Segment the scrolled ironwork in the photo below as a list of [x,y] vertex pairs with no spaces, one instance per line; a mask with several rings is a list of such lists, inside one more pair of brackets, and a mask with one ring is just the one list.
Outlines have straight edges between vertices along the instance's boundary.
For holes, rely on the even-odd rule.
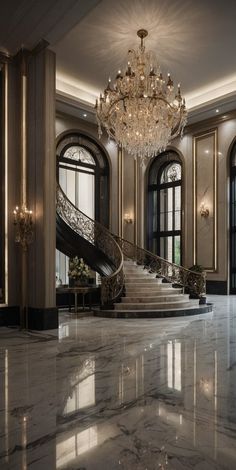
[[206,289],[206,277],[205,273],[198,273],[170,262],[118,236],[113,234],[101,224],[91,219],[72,204],[63,191],[59,185],[57,188],[57,213],[66,223],[73,230],[104,253],[114,263],[114,272],[109,276],[101,278],[101,302],[102,306],[110,306],[121,297],[124,289],[124,282],[123,257],[130,259],[143,266],[151,272],[173,284],[182,286],[185,292],[191,295],[199,298],[205,295]]
[[57,187],[57,192],[56,209],[58,214],[70,228],[104,253],[112,262],[114,266],[114,271],[111,275],[101,278],[101,302],[103,306],[108,305],[112,305],[122,294],[124,286],[123,255],[120,247],[110,232],[102,225],[96,221],[90,218],[73,205],[59,185]]
[[206,292],[206,274],[195,272],[183,267],[170,262],[146,250],[141,248],[122,238],[115,235],[114,236],[122,251],[124,256],[137,262],[137,264],[142,265],[151,272],[156,274],[157,276],[165,279],[173,284],[179,285],[183,287],[185,292],[191,295],[199,298],[204,296]]

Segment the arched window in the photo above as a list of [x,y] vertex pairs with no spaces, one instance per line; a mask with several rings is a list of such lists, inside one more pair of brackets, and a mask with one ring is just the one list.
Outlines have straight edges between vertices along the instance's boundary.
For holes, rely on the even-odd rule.
[[91,153],[82,147],[78,145],[76,146],[72,146],[66,149],[63,155],[59,159],[59,173],[58,177],[59,183],[66,195],[77,208],[93,219],[95,218],[95,185],[96,163]]
[[230,157],[230,293],[235,295],[236,291],[236,141],[233,146],[232,151]]
[[[72,203],[89,217],[98,221],[108,227],[109,225],[109,165],[107,156],[104,149],[92,138],[89,136],[75,132],[71,132],[62,135],[58,140],[57,147],[57,180],[65,193]],[[56,275],[64,284],[68,284],[68,266],[69,260],[62,252],[56,251]]]
[[148,249],[171,262],[178,264],[182,263],[181,242],[181,231],[182,225],[181,216],[182,212],[181,205],[182,196],[181,192],[182,180],[182,167],[180,159],[177,153],[170,151],[162,154],[156,157],[151,165],[149,172],[148,191]]
[[78,133],[72,132],[64,135],[58,140],[57,149],[57,177],[60,185],[71,201],[83,212],[90,217],[95,219],[107,227],[109,226],[109,167],[108,158],[103,148],[91,137]]

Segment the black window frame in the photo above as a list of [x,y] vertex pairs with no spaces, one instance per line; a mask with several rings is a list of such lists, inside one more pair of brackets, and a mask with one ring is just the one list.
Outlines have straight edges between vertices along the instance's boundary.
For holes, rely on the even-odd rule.
[[[172,262],[175,263],[175,237],[180,236],[180,265],[182,265],[183,256],[182,243],[182,232],[183,224],[182,215],[183,193],[183,165],[177,153],[173,151],[168,152],[165,152],[159,156],[155,157],[153,162],[149,169],[148,190],[148,221],[147,246],[148,250],[154,252],[154,241],[156,240],[156,253],[159,257],[161,253],[161,239],[165,238],[172,237]],[[173,224],[172,226],[173,230],[161,230],[161,190],[169,188],[173,188],[173,207],[172,211],[173,217]],[[161,183],[161,178],[163,173],[167,167],[174,164],[178,164],[181,168],[181,179],[164,183]],[[181,198],[180,213],[180,229],[175,230],[175,196],[175,188],[180,187]],[[157,213],[156,230],[153,230],[153,212],[154,214],[153,205],[153,193],[156,192],[156,211]],[[155,183],[149,181],[153,178],[153,174],[156,181]],[[166,255],[164,252],[164,258]]]
[[[90,174],[94,174],[91,172],[85,169],[90,169],[94,170],[95,182],[95,198],[94,202],[95,206],[95,220],[103,224],[104,226],[109,227],[110,210],[109,205],[110,196],[109,173],[109,165],[108,158],[104,149],[91,137],[82,133],[72,131],[59,136],[57,143],[57,180],[59,183],[59,168],[64,168],[73,170],[73,168],[66,168],[66,164],[82,167],[81,170],[75,167],[74,171]],[[80,147],[90,153],[95,163],[95,165],[80,161],[64,157],[66,151],[71,147]]]

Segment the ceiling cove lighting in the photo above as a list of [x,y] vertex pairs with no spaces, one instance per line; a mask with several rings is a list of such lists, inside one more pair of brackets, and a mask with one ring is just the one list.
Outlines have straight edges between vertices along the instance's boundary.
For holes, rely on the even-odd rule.
[[142,42],[137,50],[128,50],[128,63],[126,71],[123,73],[119,70],[114,83],[109,79],[108,84],[95,106],[97,116],[99,137],[101,137],[103,127],[107,132],[109,137],[113,138],[120,145],[133,157],[139,157],[142,162],[146,159],[154,156],[165,149],[172,139],[182,133],[187,120],[187,112],[184,100],[181,95],[180,84],[175,92],[173,82],[169,73],[165,81],[161,72],[154,54],[150,51],[146,51],[144,44],[144,39],[148,34],[147,30],[141,29],[136,33]]

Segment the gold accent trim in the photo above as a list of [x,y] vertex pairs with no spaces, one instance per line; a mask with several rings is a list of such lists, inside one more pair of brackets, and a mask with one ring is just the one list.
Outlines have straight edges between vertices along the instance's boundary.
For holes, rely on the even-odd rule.
[[27,79],[25,75],[22,75],[21,92],[22,101],[21,128],[21,136],[22,154],[22,158],[21,162],[22,166],[21,169],[22,173],[21,190],[22,206],[27,206],[27,161],[26,138],[26,111],[27,89]]
[[118,152],[118,235],[122,237],[123,237],[123,149],[119,147]]
[[213,255],[212,266],[203,268],[208,272],[217,272],[218,266],[218,234],[217,230],[218,222],[217,203],[218,197],[218,158],[217,160],[218,152],[218,129],[214,128],[202,133],[199,133],[193,136],[193,263],[198,264],[197,240],[197,226],[198,222],[197,205],[197,186],[198,178],[196,161],[197,163],[197,145],[198,141],[202,140],[206,137],[214,136],[213,153],[213,218]]
[[9,158],[8,149],[8,107],[9,95],[8,97],[9,91],[9,74],[8,65],[6,62],[4,65],[4,123],[5,127],[4,140],[4,149],[5,183],[5,242],[4,248],[5,252],[5,280],[4,293],[5,291],[4,300],[4,304],[8,305],[9,296],[8,283],[8,162]]

